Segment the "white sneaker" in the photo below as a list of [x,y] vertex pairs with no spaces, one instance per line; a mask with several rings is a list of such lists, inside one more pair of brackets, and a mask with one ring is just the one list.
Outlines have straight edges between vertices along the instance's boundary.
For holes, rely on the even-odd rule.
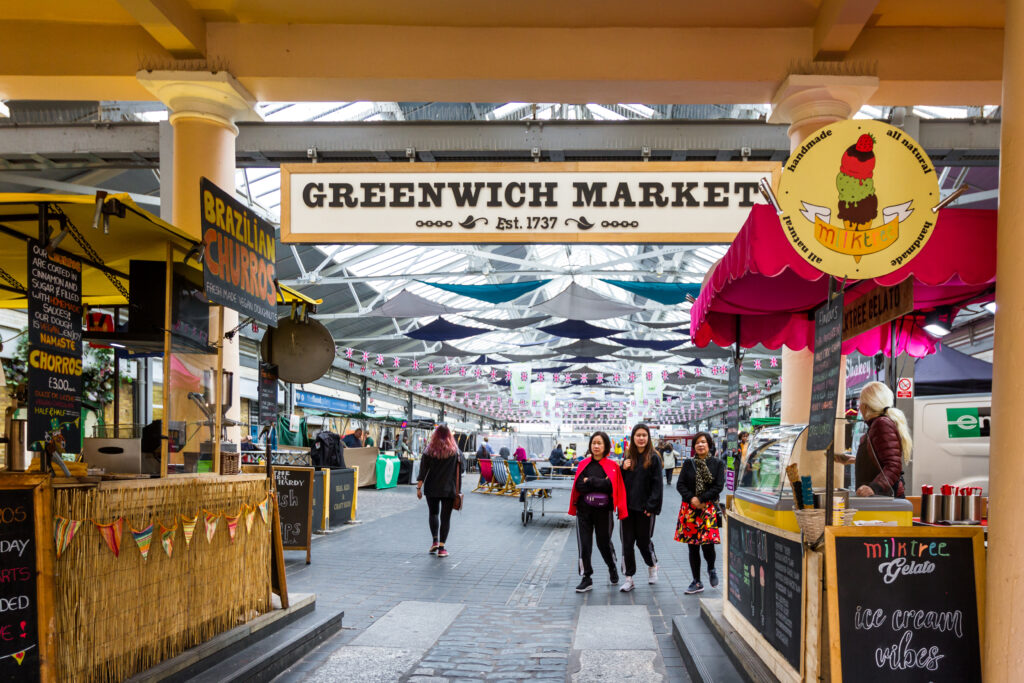
[[627,576],[623,584],[620,588],[620,592],[629,592],[633,590],[635,586],[632,576]]
[[656,565],[648,568],[649,574],[648,584],[656,584],[658,581],[658,565]]

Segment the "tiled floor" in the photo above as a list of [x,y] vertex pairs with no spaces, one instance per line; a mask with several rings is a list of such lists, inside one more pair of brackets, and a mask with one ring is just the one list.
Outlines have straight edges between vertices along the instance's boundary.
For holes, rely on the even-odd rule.
[[[659,584],[649,585],[641,560],[636,590],[624,594],[610,584],[595,550],[595,588],[589,593],[577,594],[577,553],[574,519],[561,512],[538,513],[526,528],[520,522],[521,503],[515,498],[469,493],[463,511],[454,513],[448,544],[451,555],[443,560],[427,553],[430,543],[425,502],[416,500],[412,486],[384,491],[359,490],[359,517],[364,522],[314,540],[311,565],[304,565],[304,553],[287,552],[289,590],[316,593],[319,607],[344,609],[344,630],[280,676],[279,681],[330,680],[333,664],[351,666],[351,660],[338,654],[370,626],[402,602],[454,603],[466,605],[435,644],[421,652],[394,652],[391,667],[377,678],[364,667],[357,680],[517,680],[528,679],[586,680],[573,673],[590,671],[602,661],[599,651],[574,649],[574,637],[582,605],[643,606],[650,620],[656,643],[653,680],[689,681],[671,633],[673,616],[700,614],[696,597],[682,594],[691,580],[686,547],[672,540],[678,494],[666,489],[666,505],[655,531],[655,545],[661,568]],[[557,491],[547,510],[565,510],[567,493]],[[704,596],[721,594],[706,584]],[[414,659],[397,679],[395,671]],[[617,650],[613,636],[606,649]]]

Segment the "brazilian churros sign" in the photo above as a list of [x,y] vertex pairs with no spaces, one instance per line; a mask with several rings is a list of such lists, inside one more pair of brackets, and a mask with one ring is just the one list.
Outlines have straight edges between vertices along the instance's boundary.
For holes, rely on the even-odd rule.
[[201,178],[202,239],[205,247],[204,266],[204,287],[209,300],[228,307],[265,325],[275,327],[277,322],[276,305],[276,259],[274,230],[268,223],[257,216],[245,206],[206,178]]
[[792,153],[784,168],[779,187],[780,219],[787,237],[800,256],[820,270],[833,276],[854,279],[873,278],[895,271],[919,254],[929,239],[938,217],[933,208],[941,201],[937,177],[931,161],[919,143],[899,129],[881,122],[868,120],[848,120],[821,129]]

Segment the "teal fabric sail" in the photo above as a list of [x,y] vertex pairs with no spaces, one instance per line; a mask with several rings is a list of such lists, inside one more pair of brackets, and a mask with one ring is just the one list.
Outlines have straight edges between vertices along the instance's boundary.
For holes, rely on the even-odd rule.
[[701,283],[673,283],[651,282],[628,281],[608,279],[601,280],[606,283],[663,304],[670,305],[684,303],[688,295],[695,299],[700,293]]
[[514,300],[521,296],[547,284],[551,279],[522,282],[475,285],[451,284],[418,281],[424,284],[463,296],[491,303],[502,303]]

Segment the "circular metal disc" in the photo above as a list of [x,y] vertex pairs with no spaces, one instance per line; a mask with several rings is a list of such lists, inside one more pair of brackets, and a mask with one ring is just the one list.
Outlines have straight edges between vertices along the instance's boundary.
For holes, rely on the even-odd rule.
[[282,381],[299,384],[312,382],[322,377],[330,368],[336,354],[334,341],[330,333],[324,325],[312,318],[302,323],[286,317],[279,319],[277,327],[268,329],[261,342],[261,355],[264,361],[277,365],[279,377]]

